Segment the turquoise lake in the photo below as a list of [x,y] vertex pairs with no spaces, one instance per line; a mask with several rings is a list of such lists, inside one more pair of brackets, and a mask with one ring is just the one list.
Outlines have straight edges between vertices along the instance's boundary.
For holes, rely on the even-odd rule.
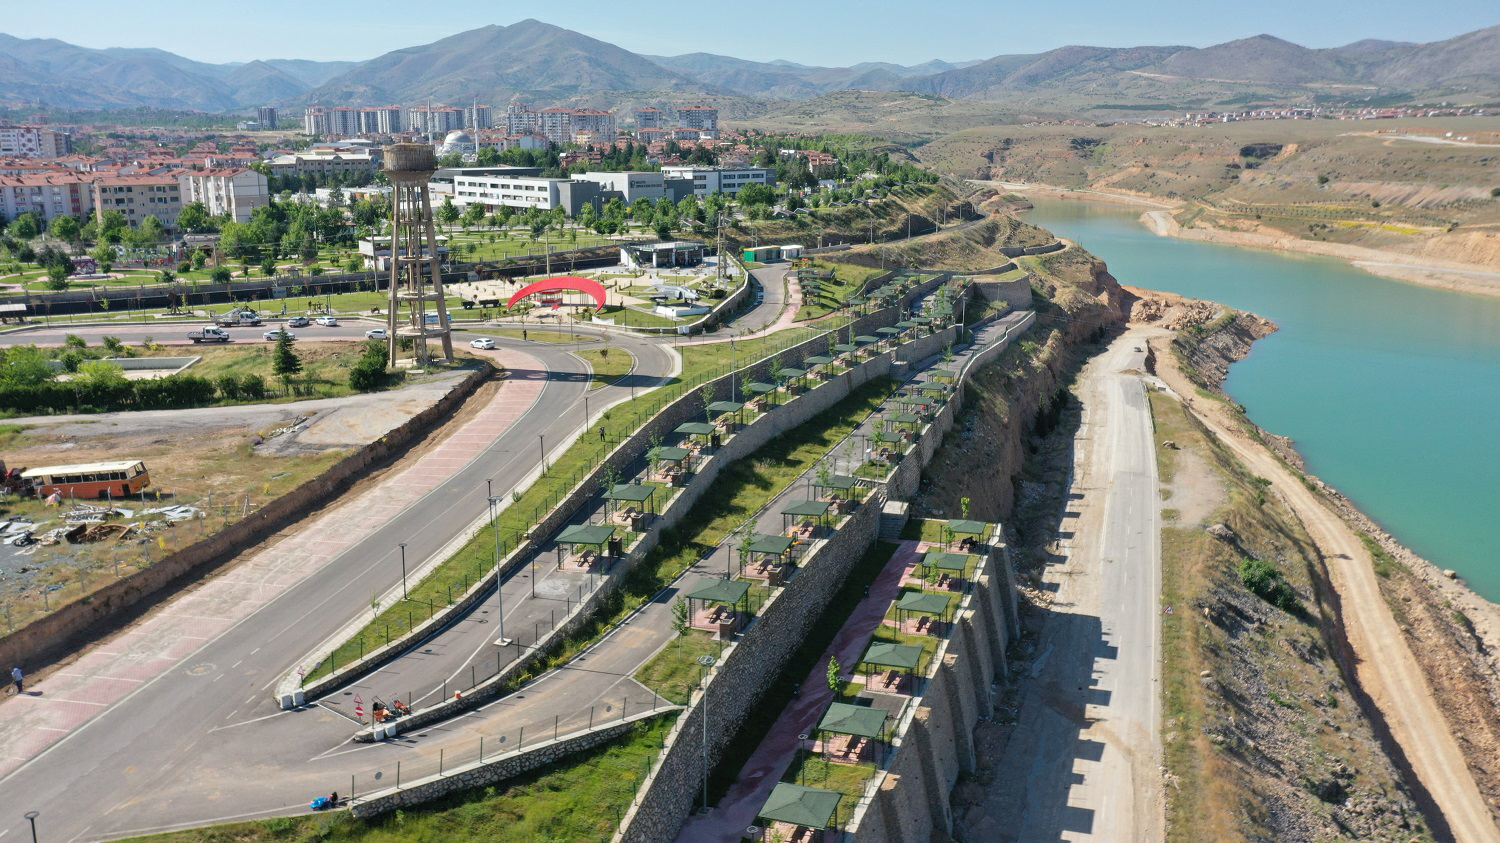
[[1456,569],[1477,593],[1500,602],[1500,570],[1495,529],[1500,493],[1500,299],[1442,291],[1379,278],[1338,260],[1157,237],[1138,222],[1139,209],[1077,202],[1035,200],[1037,207],[1024,219],[1078,243],[1106,262],[1120,283],[1214,301],[1271,319],[1281,330],[1256,343],[1250,357],[1232,367],[1226,389],[1262,429],[1293,438],[1310,471],[1336,487],[1401,542],[1440,567]]

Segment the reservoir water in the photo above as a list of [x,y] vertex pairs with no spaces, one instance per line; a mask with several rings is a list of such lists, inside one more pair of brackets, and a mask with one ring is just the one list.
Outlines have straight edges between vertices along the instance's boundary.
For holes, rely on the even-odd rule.
[[1035,200],[1037,208],[1024,219],[1076,242],[1105,261],[1119,282],[1217,302],[1273,320],[1281,330],[1256,343],[1249,358],[1231,367],[1226,390],[1263,429],[1293,438],[1311,472],[1333,485],[1405,545],[1440,567],[1456,569],[1477,593],[1500,602],[1500,557],[1496,529],[1500,522],[1500,306],[1500,299],[1436,290],[1383,279],[1333,259],[1157,237],[1137,221],[1141,209],[1077,202]]

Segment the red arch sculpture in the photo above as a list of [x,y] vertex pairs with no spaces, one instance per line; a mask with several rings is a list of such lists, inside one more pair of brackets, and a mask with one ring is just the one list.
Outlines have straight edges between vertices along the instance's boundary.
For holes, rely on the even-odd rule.
[[603,309],[606,303],[606,291],[602,284],[591,279],[573,276],[564,276],[531,283],[518,291],[507,301],[507,309],[511,308],[520,300],[531,295],[548,292],[559,292],[563,290],[574,290],[588,294],[596,300],[597,304],[596,312]]

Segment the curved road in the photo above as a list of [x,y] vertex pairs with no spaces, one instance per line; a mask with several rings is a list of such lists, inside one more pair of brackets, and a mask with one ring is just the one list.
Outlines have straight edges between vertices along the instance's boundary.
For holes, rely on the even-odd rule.
[[[339,781],[317,776],[319,770],[347,769],[331,751],[347,747],[349,728],[340,715],[321,707],[282,713],[267,689],[317,645],[370,607],[371,594],[382,594],[400,583],[399,543],[404,543],[413,568],[487,511],[486,479],[494,478],[496,494],[504,494],[538,466],[538,436],[561,442],[581,430],[589,367],[564,346],[496,338],[497,346],[524,351],[543,362],[540,370],[512,370],[512,378],[543,382],[533,405],[494,442],[437,487],[383,523],[376,524],[328,562],[291,587],[267,583],[281,592],[227,629],[196,646],[175,649],[176,664],[143,680],[118,702],[77,701],[79,725],[0,780],[0,838],[21,830],[8,819],[30,809],[43,812],[39,824],[47,840],[99,839],[137,830],[223,821],[244,814],[247,803],[266,806],[265,797],[310,773],[317,786],[294,804],[281,803],[256,815],[292,812],[323,790],[342,789]],[[674,352],[656,342],[617,336],[613,341],[637,357],[636,373],[589,394],[593,413],[636,390],[653,386],[678,368]],[[112,656],[118,644],[109,640],[82,654]],[[13,698],[4,703],[6,720],[26,701]],[[191,799],[172,782],[192,781]],[[110,333],[124,338],[125,331],[111,326]]]

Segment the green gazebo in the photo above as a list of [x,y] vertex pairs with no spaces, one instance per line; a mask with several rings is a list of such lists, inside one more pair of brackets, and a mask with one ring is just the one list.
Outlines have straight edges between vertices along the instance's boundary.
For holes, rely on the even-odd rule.
[[[953,601],[948,595],[922,591],[907,591],[895,605],[898,628],[905,630],[904,622],[914,615],[918,616],[918,632],[929,632],[935,629],[934,621],[945,623],[949,620],[948,615]],[[922,618],[928,618],[926,625],[921,622]]]
[[[886,690],[900,692],[904,680],[913,677],[920,664],[923,652],[921,647],[882,641],[876,641],[871,643],[860,663],[866,674],[866,689],[871,690]],[[876,673],[886,672],[885,677],[877,677]]]
[[832,735],[847,736],[851,739],[841,751],[830,751],[831,740],[824,740],[824,756],[837,760],[856,762],[860,760],[869,742],[875,741],[883,744],[886,740],[885,727],[890,715],[887,711],[871,706],[864,706],[838,702],[833,702],[817,726],[817,732]]
[[742,574],[746,566],[754,562],[760,563],[760,572],[765,573],[769,567],[790,561],[791,551],[795,543],[791,538],[785,536],[751,533],[749,543],[739,546],[739,569]]
[[744,403],[729,401],[715,401],[707,405],[706,411],[711,416],[717,416],[716,423],[726,428],[730,424],[725,422],[725,418],[730,414],[735,415],[732,423],[739,424],[743,422],[742,414]]
[[810,522],[809,537],[820,527],[827,526],[827,515],[832,506],[831,502],[819,500],[806,500],[791,504],[782,510],[784,532],[798,528],[798,525]]
[[[657,471],[667,479],[675,480],[676,477],[687,474],[687,463],[692,454],[688,449],[672,446],[661,446],[652,449],[648,453],[648,459],[657,464]],[[661,464],[667,464],[664,469]]]
[[937,551],[930,551],[924,554],[919,565],[928,572],[934,572],[940,575],[946,575],[953,579],[966,579],[970,566],[976,560],[972,555],[964,553],[953,553]]
[[581,548],[583,553],[580,564],[590,564],[588,554],[591,549],[598,557],[606,556],[608,551],[617,549],[611,541],[616,531],[616,527],[609,525],[586,525],[572,525],[564,529],[556,538],[558,567],[562,566],[564,559],[563,548],[567,546],[569,555]]
[[768,827],[773,823],[783,823],[793,826],[793,834],[800,834],[804,828],[814,834],[813,840],[821,842],[824,838],[823,832],[833,826],[843,793],[783,782],[777,784],[758,814],[757,824]]
[[[725,639],[739,628],[742,617],[748,617],[749,609],[748,601],[749,583],[733,580],[714,578],[702,578],[682,595],[688,602],[690,623],[697,628],[712,630]],[[702,619],[695,610],[695,603],[703,603]]]
[[620,484],[612,487],[604,493],[603,498],[608,504],[611,517],[616,516],[618,507],[623,504],[625,508],[620,514],[631,520],[633,526],[638,526],[636,519],[654,511],[652,501],[656,490],[655,486],[632,484]]
[[718,431],[714,425],[702,422],[689,422],[680,425],[675,429],[675,433],[685,436],[701,445],[706,446],[714,444],[712,440]]

